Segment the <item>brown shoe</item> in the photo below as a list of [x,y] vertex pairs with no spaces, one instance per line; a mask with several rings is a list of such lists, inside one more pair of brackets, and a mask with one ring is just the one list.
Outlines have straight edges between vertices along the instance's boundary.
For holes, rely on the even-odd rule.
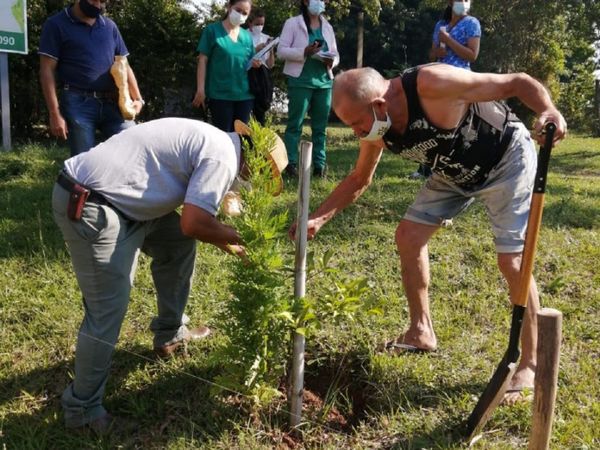
[[164,359],[169,358],[175,354],[180,349],[182,349],[184,354],[187,354],[187,345],[189,341],[202,339],[208,337],[211,333],[211,329],[205,326],[195,328],[187,329],[184,335],[181,339],[159,346],[154,347],[154,353],[160,358]]
[[84,424],[80,426],[72,427],[67,426],[68,429],[76,433],[83,434],[94,434],[99,436],[108,434],[116,423],[117,419],[109,413],[107,413],[102,416],[88,423]]

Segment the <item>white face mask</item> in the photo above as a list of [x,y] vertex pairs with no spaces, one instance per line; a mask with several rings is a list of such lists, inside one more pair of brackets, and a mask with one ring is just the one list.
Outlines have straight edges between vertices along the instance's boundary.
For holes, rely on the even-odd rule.
[[319,15],[325,11],[325,2],[322,0],[309,0],[308,10],[310,14],[315,16]]
[[372,106],[374,121],[370,131],[367,135],[361,138],[361,140],[368,141],[376,141],[382,139],[386,132],[390,129],[391,125],[391,120],[389,116],[386,111],[386,120],[384,121],[378,120],[373,107]]
[[248,17],[248,15],[244,15],[240,13],[236,10],[235,9],[231,9],[229,15],[229,20],[231,24],[235,27],[237,27],[245,23]]
[[252,33],[256,35],[260,35],[262,33],[264,26],[262,25],[256,25],[252,27]]
[[470,1],[464,2],[456,1],[454,2],[453,3],[453,12],[458,16],[463,16],[468,14],[470,9]]

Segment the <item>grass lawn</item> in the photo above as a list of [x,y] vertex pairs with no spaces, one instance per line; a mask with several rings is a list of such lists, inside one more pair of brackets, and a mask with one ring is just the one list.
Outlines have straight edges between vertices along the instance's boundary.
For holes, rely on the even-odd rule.
[[[392,357],[375,353],[376,344],[400,334],[408,322],[406,301],[401,286],[393,236],[395,227],[423,181],[407,179],[417,165],[388,153],[382,159],[373,185],[355,204],[332,221],[308,247],[318,253],[334,248],[334,263],[352,277],[367,276],[371,287],[365,302],[378,305],[385,313],[378,316],[359,314],[359,320],[341,327],[326,327],[308,345],[307,387],[315,396],[307,412],[304,439],[296,448],[338,449],[392,448],[401,449],[452,449],[465,447],[456,438],[455,429],[468,416],[506,348],[511,316],[506,287],[496,267],[492,236],[483,208],[478,203],[454,220],[454,225],[436,234],[430,245],[432,279],[431,304],[440,350],[430,355]],[[287,448],[285,402],[249,414],[235,399],[211,393],[212,382],[220,372],[220,363],[211,356],[224,339],[217,331],[213,338],[190,346],[189,356],[159,363],[152,356],[149,323],[156,310],[148,258],[141,258],[129,309],[115,354],[105,400],[108,410],[125,419],[117,431],[103,438],[70,434],[63,428],[59,397],[72,376],[74,343],[83,311],[68,254],[51,214],[50,198],[53,181],[68,151],[62,147],[32,144],[0,155],[0,433],[0,445],[7,449],[78,448],[260,449]],[[552,158],[535,272],[543,305],[563,311],[563,341],[552,449],[600,449],[600,382],[598,374],[600,344],[600,140],[575,136],[558,146]],[[210,324],[228,298],[228,273],[223,262],[228,257],[210,246],[199,244],[196,277],[187,312],[193,322]],[[531,421],[531,404],[497,409],[475,449],[526,449]],[[311,201],[314,208],[352,167],[358,146],[348,130],[333,127],[329,131],[329,179],[312,183]],[[295,216],[296,183],[289,183],[279,202]],[[320,288],[308,281],[307,290],[317,296]]]

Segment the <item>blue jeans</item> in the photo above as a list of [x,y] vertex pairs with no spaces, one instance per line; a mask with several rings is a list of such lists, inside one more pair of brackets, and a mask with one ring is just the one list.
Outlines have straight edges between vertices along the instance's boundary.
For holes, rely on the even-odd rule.
[[68,132],[68,142],[72,156],[85,152],[95,145],[95,136],[96,130],[100,130],[105,140],[125,129],[135,125],[135,121],[125,121],[122,116],[116,100],[95,98],[91,96],[66,90],[61,94],[61,112],[67,122]]
[[211,115],[213,125],[218,128],[226,132],[234,132],[233,124],[235,120],[239,120],[245,123],[249,122],[250,117],[254,104],[254,99],[239,101],[220,100],[216,99],[210,99],[208,105]]

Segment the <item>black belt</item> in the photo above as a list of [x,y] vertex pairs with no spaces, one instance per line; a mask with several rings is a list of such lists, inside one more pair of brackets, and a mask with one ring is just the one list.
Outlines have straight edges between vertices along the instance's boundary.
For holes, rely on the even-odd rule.
[[79,88],[66,84],[63,87],[64,90],[76,93],[81,95],[93,97],[99,99],[105,99],[116,100],[118,99],[118,95],[116,91],[96,91],[83,89]]
[[106,198],[99,193],[84,187],[85,186],[80,185],[74,181],[63,171],[58,174],[57,183],[62,187],[69,192],[75,192],[74,186],[78,185],[85,188],[90,192],[87,200],[98,204],[107,205],[111,205]]

